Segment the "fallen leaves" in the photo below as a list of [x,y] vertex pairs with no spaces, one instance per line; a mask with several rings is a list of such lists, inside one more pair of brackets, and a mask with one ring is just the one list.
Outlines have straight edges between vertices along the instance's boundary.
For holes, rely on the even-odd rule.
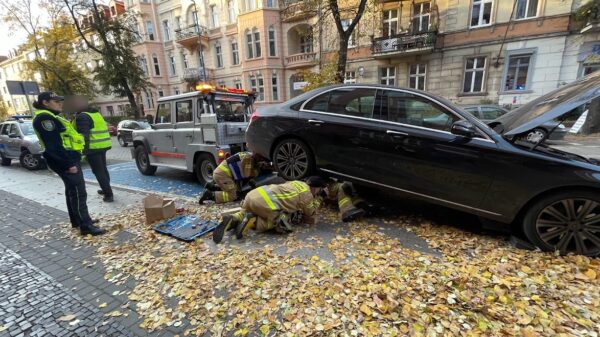
[[69,315],[65,315],[58,318],[57,320],[60,321],[71,321],[76,318],[76,315],[70,314]]

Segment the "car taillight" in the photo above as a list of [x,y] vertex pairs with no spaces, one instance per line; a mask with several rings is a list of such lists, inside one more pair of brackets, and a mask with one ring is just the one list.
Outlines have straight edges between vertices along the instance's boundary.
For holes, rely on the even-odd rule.
[[259,117],[259,115],[257,111],[253,112],[252,116],[251,114],[250,122],[252,122],[256,121]]
[[222,149],[218,150],[218,162],[220,163],[224,160],[230,157],[231,154]]

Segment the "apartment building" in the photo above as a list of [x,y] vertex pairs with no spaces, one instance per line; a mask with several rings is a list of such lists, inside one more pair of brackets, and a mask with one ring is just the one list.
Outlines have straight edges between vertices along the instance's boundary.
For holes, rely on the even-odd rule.
[[34,57],[34,52],[28,53],[12,54],[6,57],[0,57],[0,99],[11,115],[30,115],[32,111],[31,102],[35,100],[36,94],[22,95],[11,94],[7,81],[40,81],[40,74],[34,74],[30,77],[24,72],[25,68],[25,61]]

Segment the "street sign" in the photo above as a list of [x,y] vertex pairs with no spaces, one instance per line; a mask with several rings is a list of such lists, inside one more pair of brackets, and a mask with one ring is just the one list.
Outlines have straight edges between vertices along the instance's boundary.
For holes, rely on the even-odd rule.
[[38,84],[33,81],[6,81],[6,85],[8,90],[11,95],[37,95],[40,93]]

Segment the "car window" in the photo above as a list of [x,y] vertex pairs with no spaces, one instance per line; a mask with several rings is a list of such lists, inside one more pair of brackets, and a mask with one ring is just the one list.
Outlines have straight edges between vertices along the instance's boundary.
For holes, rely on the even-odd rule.
[[169,102],[167,103],[162,103],[158,105],[157,115],[156,116],[155,123],[171,123],[171,103]]
[[367,118],[372,118],[373,116],[375,97],[376,90],[367,88],[340,88],[319,96],[307,103],[305,109],[309,110],[320,111],[351,116]]
[[399,123],[428,128],[445,131],[449,131],[454,121],[458,120],[458,117],[442,108],[442,107],[427,98],[400,91],[383,91],[381,95],[380,104],[380,119],[386,120]]
[[465,111],[470,113],[472,115],[477,118],[481,118],[479,116],[479,108],[477,107],[468,107],[464,108]]
[[17,135],[19,134],[18,129],[16,124],[11,124],[11,125],[10,129],[9,134],[17,134]]
[[146,121],[137,121],[136,123],[139,129],[151,129],[151,128],[150,124]]
[[505,111],[499,108],[491,107],[481,107],[482,119],[487,120],[492,120],[497,118],[501,116],[506,113]]
[[3,135],[8,135],[8,131],[10,127],[9,128],[9,124],[3,124],[1,125],[0,126],[0,134]]
[[32,123],[23,123],[21,124],[20,125],[21,133],[26,136],[32,135],[34,134],[34,130],[32,126]]
[[187,101],[182,101],[176,102],[176,123],[187,122],[189,122],[193,120],[192,111],[192,100],[185,100]]
[[217,115],[217,122],[245,122],[245,103],[238,101],[224,101],[216,100],[215,103],[215,112]]

